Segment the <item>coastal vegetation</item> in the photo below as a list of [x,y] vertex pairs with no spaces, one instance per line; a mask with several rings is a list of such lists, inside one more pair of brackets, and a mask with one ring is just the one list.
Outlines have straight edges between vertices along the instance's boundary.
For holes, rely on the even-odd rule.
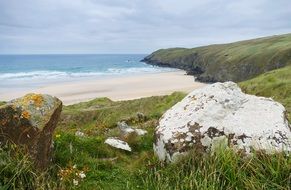
[[[191,152],[188,157],[183,158],[180,162],[173,164],[167,164],[160,162],[154,154],[152,146],[154,139],[154,130],[162,114],[173,105],[182,99],[187,94],[181,93],[174,93],[167,96],[161,96],[125,101],[114,102],[107,98],[101,98],[68,106],[64,106],[60,121],[54,135],[54,146],[53,165],[46,171],[40,173],[32,167],[29,157],[20,153],[16,155],[1,148],[0,161],[1,168],[0,175],[2,189],[25,189],[29,188],[38,189],[48,188],[53,189],[235,189],[289,189],[291,184],[291,157],[284,154],[267,155],[262,153],[257,153],[253,157],[245,159],[231,150],[221,150],[213,155],[207,155],[196,152]],[[128,152],[113,148],[103,143],[108,136],[118,135],[116,125],[117,121],[125,121],[132,126],[136,126],[149,132],[143,137],[131,136],[127,140],[134,151]],[[247,89],[247,84],[258,85],[262,77],[277,74],[282,76],[282,72],[287,72],[286,68],[270,73],[240,84],[245,90],[257,94],[254,87],[252,92]],[[269,95],[274,96],[278,93],[276,89],[277,83],[270,82],[269,87],[273,89]],[[137,113],[143,113],[145,117],[142,121],[137,117]],[[85,135],[80,136],[76,135],[77,130]],[[286,101],[281,97],[282,102]],[[291,86],[286,83],[286,87]]]
[[186,70],[190,74],[196,75],[198,81],[206,82],[229,81],[239,82],[247,80],[265,72],[287,66],[287,65],[291,65],[291,34],[285,34],[262,38],[243,41],[226,44],[218,44],[188,49],[186,48],[179,48],[161,49],[154,52],[141,61],[154,65],[161,66],[178,68]]

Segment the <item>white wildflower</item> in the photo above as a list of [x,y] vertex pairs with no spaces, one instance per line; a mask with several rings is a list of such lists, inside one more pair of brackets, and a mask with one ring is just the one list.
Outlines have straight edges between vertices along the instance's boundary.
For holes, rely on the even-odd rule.
[[78,180],[73,179],[73,183],[76,187],[78,184]]
[[76,131],[75,134],[76,136],[83,137],[85,134],[84,133],[80,131]]
[[83,172],[85,171],[81,171],[79,174],[79,177],[82,179],[86,177],[85,173]]

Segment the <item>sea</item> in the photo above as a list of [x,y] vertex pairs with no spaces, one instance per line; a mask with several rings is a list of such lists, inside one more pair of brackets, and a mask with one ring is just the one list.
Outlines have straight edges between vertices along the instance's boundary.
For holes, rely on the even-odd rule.
[[137,75],[149,73],[153,73],[166,72],[174,70],[170,68],[163,68],[149,65],[139,61],[147,55],[143,54],[95,54],[85,55],[0,55],[0,93],[10,89],[8,88],[21,89],[31,89],[49,84],[77,81],[97,78],[101,78],[121,76]]

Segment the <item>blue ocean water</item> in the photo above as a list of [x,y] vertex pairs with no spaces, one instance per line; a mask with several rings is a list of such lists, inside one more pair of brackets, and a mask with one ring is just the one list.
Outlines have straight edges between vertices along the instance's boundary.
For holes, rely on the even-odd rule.
[[74,81],[91,78],[98,78],[111,77],[121,75],[131,75],[147,73],[152,73],[169,71],[171,69],[156,67],[140,62],[141,59],[147,55],[140,54],[107,54],[101,55],[0,55],[0,90],[6,88],[15,87],[22,88],[40,86],[47,83],[57,82]]

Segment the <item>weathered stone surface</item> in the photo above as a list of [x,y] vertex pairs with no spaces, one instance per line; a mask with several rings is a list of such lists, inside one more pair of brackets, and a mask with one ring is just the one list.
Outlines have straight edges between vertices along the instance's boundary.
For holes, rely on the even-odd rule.
[[106,139],[105,142],[107,144],[115,148],[116,148],[128,151],[130,152],[131,151],[131,147],[129,146],[127,142],[117,139],[119,138],[112,137],[110,137]]
[[38,168],[43,169],[47,167],[51,159],[52,143],[52,136],[57,124],[62,108],[62,102],[58,99],[49,95],[35,94],[28,94],[23,97],[8,102],[4,105],[0,106],[0,142],[3,144],[10,142],[21,145],[25,148],[35,161]]
[[216,83],[194,91],[188,95],[180,102],[175,105],[164,114],[160,120],[155,132],[155,140],[154,149],[160,160],[174,161],[180,155],[186,154],[190,148],[207,152],[213,150],[218,146],[224,145],[249,155],[254,150],[258,150],[270,153],[284,151],[291,152],[291,134],[290,127],[285,114],[285,108],[279,103],[267,98],[244,94],[238,86],[232,82],[226,82],[224,83]]

